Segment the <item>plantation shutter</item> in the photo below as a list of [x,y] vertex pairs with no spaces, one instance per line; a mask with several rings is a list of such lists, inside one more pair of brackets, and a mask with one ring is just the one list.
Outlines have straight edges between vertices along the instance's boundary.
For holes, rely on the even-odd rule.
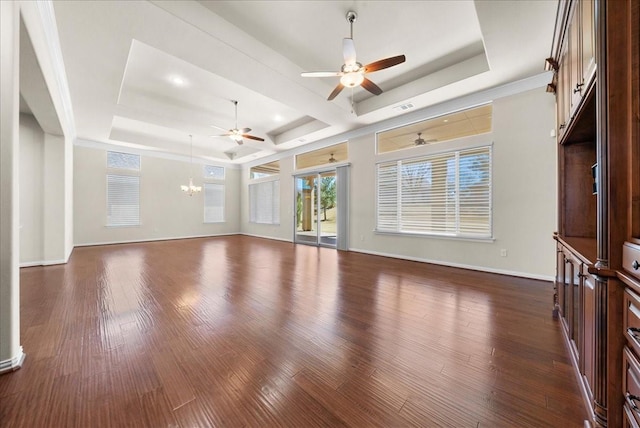
[[491,147],[483,147],[391,162],[377,164],[377,231],[432,234],[456,236],[491,237]]
[[134,176],[107,174],[107,226],[132,226],[140,224],[139,207],[140,185],[139,176]]
[[211,223],[224,222],[224,184],[204,183],[204,223]]
[[280,203],[279,180],[273,180],[257,183],[253,183],[249,185],[250,222],[264,224],[280,224]]

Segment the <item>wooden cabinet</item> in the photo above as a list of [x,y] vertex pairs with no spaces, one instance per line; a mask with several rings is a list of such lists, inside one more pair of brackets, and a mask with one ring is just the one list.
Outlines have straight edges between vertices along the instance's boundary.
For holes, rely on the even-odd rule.
[[[626,343],[623,354],[623,375],[622,392],[625,398],[623,409],[627,426],[640,427],[640,245],[640,42],[640,5],[635,0],[630,6],[629,13],[627,45],[631,54],[628,66],[621,68],[629,70],[630,78],[624,87],[616,88],[629,102],[628,107],[622,107],[623,123],[629,123],[629,127],[616,133],[624,141],[629,141],[625,151],[620,155],[621,160],[626,155],[629,162],[627,172],[621,172],[619,180],[626,183],[627,194],[621,194],[619,205],[627,215],[626,227],[622,228],[626,235],[619,234],[626,239],[622,246],[621,268],[617,274],[626,286],[624,296],[624,332]],[[621,224],[625,224],[624,217],[620,216]]]
[[[581,388],[585,397],[585,401],[590,401],[592,397],[592,389],[595,373],[595,279],[588,271],[592,263],[584,257],[566,241],[556,235],[558,261],[555,287],[557,296],[555,313],[559,315],[564,334],[568,344],[572,359],[582,381]],[[584,244],[584,240],[574,240],[577,247]]]
[[589,425],[597,427],[640,426],[640,70],[640,0],[560,0],[551,57],[546,61],[555,72],[550,88],[555,89],[558,125],[558,214],[556,291],[553,311],[559,317],[581,386],[587,410],[590,414]]
[[595,27],[594,0],[589,0],[569,2],[560,2],[565,7],[560,10],[565,14],[564,18],[568,24],[561,41],[557,63],[558,67],[556,79],[557,83],[557,134],[561,142],[577,119],[577,114],[581,106],[593,89],[596,65],[595,58]]

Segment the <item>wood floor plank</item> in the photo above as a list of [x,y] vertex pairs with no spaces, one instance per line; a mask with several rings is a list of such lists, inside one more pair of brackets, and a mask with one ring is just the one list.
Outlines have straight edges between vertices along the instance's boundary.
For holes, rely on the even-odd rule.
[[195,399],[195,395],[192,387],[182,372],[183,369],[177,364],[174,355],[168,352],[156,352],[151,357],[152,363],[170,404],[172,411]]
[[453,427],[582,426],[586,415],[557,320],[551,318],[553,290],[551,283],[243,236],[222,237],[75,248],[68,265],[21,268],[21,341],[27,355],[23,369],[0,376],[0,425],[14,427],[180,427],[211,426],[232,427],[449,426]]

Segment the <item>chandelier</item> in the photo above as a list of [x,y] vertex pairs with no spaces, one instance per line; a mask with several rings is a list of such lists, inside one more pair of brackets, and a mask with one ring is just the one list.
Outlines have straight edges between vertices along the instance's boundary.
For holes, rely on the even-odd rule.
[[190,176],[188,185],[181,185],[181,190],[191,196],[196,193],[201,192],[202,188],[201,186],[195,186],[193,183],[192,171],[193,163],[193,150],[192,135],[190,134]]

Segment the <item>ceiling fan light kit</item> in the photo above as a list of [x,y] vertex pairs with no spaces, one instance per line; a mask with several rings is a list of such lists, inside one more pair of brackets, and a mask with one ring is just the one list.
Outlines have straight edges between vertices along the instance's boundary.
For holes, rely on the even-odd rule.
[[[258,141],[264,141],[264,139],[260,137],[255,136],[248,134],[251,130],[251,128],[238,128],[237,121],[238,114],[237,111],[238,100],[231,100],[235,107],[235,126],[233,129],[229,129],[225,134],[218,135],[214,135],[211,137],[228,137],[233,140],[239,145],[243,145],[243,138],[251,139]],[[219,129],[224,130],[223,128],[213,125],[211,126]]]
[[365,77],[365,74],[391,67],[403,63],[406,59],[404,55],[400,55],[376,61],[364,66],[360,63],[356,61],[356,56],[355,45],[353,39],[353,24],[357,18],[357,14],[353,11],[348,11],[346,18],[350,25],[350,37],[343,39],[343,53],[344,63],[339,72],[305,72],[301,73],[301,77],[340,77],[340,81],[336,87],[331,93],[327,99],[331,102],[345,87],[352,88],[360,86],[375,95],[379,95],[383,92],[381,88]]

